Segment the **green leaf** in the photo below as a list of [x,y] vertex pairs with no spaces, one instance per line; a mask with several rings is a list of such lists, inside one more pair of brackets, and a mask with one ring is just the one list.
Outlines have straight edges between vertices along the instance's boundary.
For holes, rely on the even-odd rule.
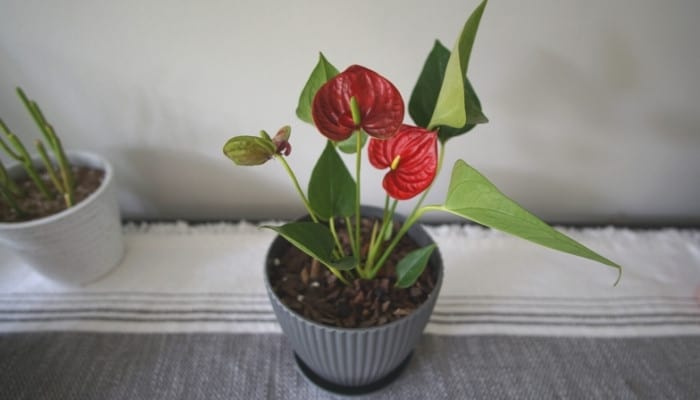
[[272,140],[272,139],[268,133],[264,130],[261,130],[259,134],[259,136],[263,139],[267,140],[271,142]]
[[223,150],[224,154],[238,165],[249,166],[263,164],[275,154],[276,148],[272,141],[261,137],[249,136],[237,136],[228,140],[224,146]]
[[450,54],[449,50],[437,40],[436,40],[424,64],[410,98],[408,106],[408,110],[411,117],[416,124],[421,127],[427,128],[434,110],[444,77],[445,71]]
[[354,269],[357,265],[357,262],[355,258],[351,256],[347,256],[335,262],[332,264],[334,268],[341,271]]
[[[358,132],[356,131],[348,139],[338,142],[337,143],[338,149],[347,154],[355,154],[357,149],[357,138]],[[362,130],[360,130],[361,140],[361,148],[365,148],[364,147],[368,139],[368,135]]]
[[[426,60],[421,73],[411,95],[408,107],[409,114],[415,123],[419,126],[427,128],[436,105],[441,86],[444,78],[447,64],[450,57],[450,51],[437,40]],[[439,138],[443,143],[451,138],[468,132],[477,124],[489,122],[481,110],[481,104],[469,80],[464,78],[464,99],[466,118],[467,123],[463,127],[455,128],[444,126],[439,126]]]
[[308,196],[311,207],[319,217],[325,220],[335,217],[353,216],[354,212],[356,189],[355,182],[342,159],[337,152],[332,142],[328,141],[312,172],[309,183]]
[[311,111],[313,100],[320,87],[330,79],[338,74],[339,72],[333,65],[329,63],[322,53],[319,53],[319,60],[308,79],[300,95],[298,105],[296,111],[297,116],[302,120],[313,125],[314,124]]
[[492,228],[497,229],[550,248],[596,261],[618,269],[618,282],[621,272],[621,266],[591,250],[565,235],[554,229],[507,197],[482,175],[462,160],[458,160],[454,165],[446,201],[442,208],[443,210]]
[[413,285],[423,272],[429,260],[430,256],[436,247],[435,243],[413,251],[402,258],[397,265],[396,269],[397,279],[396,286],[400,288],[407,288]]
[[480,124],[487,123],[488,119],[483,113],[481,109],[481,104],[468,78],[465,78],[465,103],[467,118],[467,124],[461,128],[455,128],[444,126],[440,126],[438,133],[439,140],[443,143],[452,138],[467,133],[477,125]]
[[5,187],[10,187],[13,183],[13,182],[10,178],[8,173],[2,162],[2,160],[0,160],[0,185],[7,186]]
[[346,257],[337,261],[332,259],[332,254],[335,244],[332,234],[329,228],[321,224],[310,222],[292,222],[279,227],[269,226],[262,226],[263,228],[270,229],[276,232],[304,253],[318,260],[325,265],[340,270],[348,270],[354,268],[357,264],[354,258],[350,257]]
[[428,125],[431,129],[438,126],[446,126],[456,128],[464,127],[467,122],[464,87],[464,82],[471,52],[478,27],[488,0],[484,0],[474,11],[466,22],[454,48],[448,60],[445,70],[445,77],[442,82],[435,107]]

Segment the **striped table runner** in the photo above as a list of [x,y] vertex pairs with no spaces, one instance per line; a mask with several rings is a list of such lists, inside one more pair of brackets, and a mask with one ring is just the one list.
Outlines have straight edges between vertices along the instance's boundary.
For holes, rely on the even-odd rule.
[[[620,285],[613,287],[616,271],[589,261],[554,252],[503,234],[474,226],[435,226],[427,228],[438,244],[445,263],[445,282],[426,334],[406,375],[406,385],[394,385],[377,397],[425,397],[424,379],[445,380],[442,393],[430,393],[436,398],[506,398],[587,397],[696,398],[700,384],[700,358],[700,230],[563,229],[566,233],[625,267]],[[127,225],[124,230],[127,252],[123,263],[104,279],[82,288],[60,286],[38,275],[0,248],[0,398],[325,398],[325,394],[303,380],[296,371],[265,294],[262,271],[264,255],[274,234],[247,223],[198,225],[176,224]],[[164,366],[157,382],[133,368],[133,362]],[[102,371],[78,390],[75,382],[93,371]],[[116,367],[125,384],[115,384],[110,377]],[[523,397],[522,389],[534,386],[542,388]],[[203,374],[191,375],[203,365],[209,365]],[[526,370],[510,370],[508,365],[518,365]],[[291,393],[276,387],[294,387]],[[562,383],[552,386],[553,375]],[[183,378],[191,384],[177,386]],[[200,367],[190,365],[194,356]],[[37,373],[37,364],[46,370]]]
[[[570,235],[623,265],[625,269],[621,283],[613,288],[615,272],[607,267],[545,249],[506,235],[477,227],[442,226],[427,228],[440,247],[447,271],[444,286],[428,329],[429,333],[452,335],[487,334],[621,336],[700,334],[700,232],[689,230],[634,231],[608,228],[602,229],[564,230]],[[62,287],[43,278],[6,254],[0,272],[0,331],[69,330],[118,332],[280,332],[264,291],[262,269],[264,254],[273,236],[270,232],[246,223],[190,226],[181,223],[125,227],[127,254],[123,263],[103,280],[83,288]]]

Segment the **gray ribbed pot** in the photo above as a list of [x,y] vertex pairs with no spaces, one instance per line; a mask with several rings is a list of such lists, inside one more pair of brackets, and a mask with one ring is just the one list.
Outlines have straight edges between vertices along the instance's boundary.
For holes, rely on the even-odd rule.
[[[284,238],[278,236],[273,242],[267,254],[266,265],[265,283],[276,317],[294,352],[317,376],[332,384],[344,387],[354,387],[369,386],[381,380],[394,372],[410,354],[417,344],[433,310],[442,283],[443,266],[440,254],[437,248],[433,253],[429,262],[437,274],[433,291],[422,305],[408,316],[379,327],[350,329],[326,326],[306,319],[284,305],[271,288],[268,276],[268,270],[275,267],[288,244]],[[425,246],[434,242],[420,225],[414,225],[407,234],[420,246]],[[362,215],[370,217],[381,217],[383,211],[377,208],[363,207]]]
[[[121,222],[114,184],[114,174],[110,163],[102,157],[88,152],[67,152],[67,156],[72,164],[100,169],[105,172],[103,182],[97,190],[81,202],[63,211],[43,218],[22,222],[0,222],[0,243],[24,260],[27,264],[46,277],[65,284],[74,285],[85,284],[96,280],[105,275],[120,262],[124,253]],[[18,163],[7,169],[10,176],[16,178],[25,174],[23,169]],[[40,163],[39,159],[35,159],[35,164]]]

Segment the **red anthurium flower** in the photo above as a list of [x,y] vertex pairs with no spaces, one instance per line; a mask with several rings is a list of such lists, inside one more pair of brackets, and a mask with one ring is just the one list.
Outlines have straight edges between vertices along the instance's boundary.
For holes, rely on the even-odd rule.
[[390,196],[398,200],[407,200],[417,195],[429,187],[436,175],[438,158],[437,149],[437,132],[431,131],[424,128],[406,125],[402,125],[394,137],[386,140],[371,139],[368,148],[370,164],[379,169],[391,168],[383,180],[383,187]]
[[[393,84],[375,72],[359,65],[353,65],[324,84],[315,95],[312,106],[312,116],[315,124],[322,134],[334,141],[341,141],[350,137],[354,131],[361,128],[369,135],[381,139],[385,139],[394,135],[402,123],[404,115],[404,103],[399,92]],[[356,98],[359,108],[360,120],[357,124],[353,119],[351,104],[351,97]]]

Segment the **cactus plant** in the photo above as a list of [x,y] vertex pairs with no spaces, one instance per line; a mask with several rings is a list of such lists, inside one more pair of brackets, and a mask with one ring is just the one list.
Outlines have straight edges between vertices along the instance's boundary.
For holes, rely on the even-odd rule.
[[[51,183],[51,187],[41,178],[41,171],[33,161],[26,147],[0,118],[0,126],[6,141],[0,136],[0,146],[7,155],[21,164],[28,177],[46,200],[54,200],[58,195],[62,197],[67,209],[75,204],[75,184],[72,169],[59,138],[51,124],[46,119],[38,104],[27,96],[19,86],[16,90],[21,101],[39,128],[53,156],[53,161],[50,157],[43,140],[36,140],[35,145],[47,175]],[[22,207],[19,202],[26,194],[7,172],[4,166],[0,161],[0,199],[6,203],[20,217],[26,216],[27,212]]]

